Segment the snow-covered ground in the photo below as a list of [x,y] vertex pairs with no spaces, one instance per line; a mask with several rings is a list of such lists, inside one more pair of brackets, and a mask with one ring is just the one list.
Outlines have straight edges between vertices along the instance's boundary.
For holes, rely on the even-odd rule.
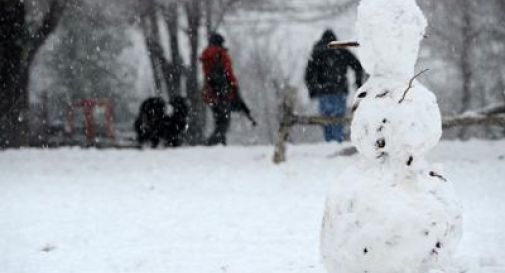
[[[145,272],[204,273],[218,272],[257,273],[298,273],[323,272],[318,253],[319,231],[327,186],[347,166],[354,164],[357,157],[335,157],[336,145],[319,144],[289,147],[288,162],[280,167],[271,163],[272,147],[185,148],[176,150],[128,151],[80,149],[0,151],[0,273],[84,273]],[[505,272],[505,141],[471,141],[467,142],[442,142],[431,154],[430,159],[445,164],[445,175],[453,182],[465,208],[464,235],[458,259],[472,272]]]

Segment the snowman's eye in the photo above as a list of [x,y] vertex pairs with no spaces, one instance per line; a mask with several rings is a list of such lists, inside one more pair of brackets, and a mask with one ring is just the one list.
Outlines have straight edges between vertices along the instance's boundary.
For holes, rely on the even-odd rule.
[[358,98],[365,98],[367,96],[367,92],[360,92],[362,93],[358,94]]

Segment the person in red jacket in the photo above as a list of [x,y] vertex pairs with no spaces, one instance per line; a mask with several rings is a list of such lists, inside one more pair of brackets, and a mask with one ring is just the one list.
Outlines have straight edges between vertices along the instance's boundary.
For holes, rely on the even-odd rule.
[[226,134],[230,125],[230,114],[232,106],[238,98],[238,83],[233,71],[232,65],[232,61],[227,49],[223,45],[225,41],[224,37],[217,33],[212,33],[209,38],[209,45],[203,52],[201,58],[205,82],[203,93],[203,100],[211,108],[215,123],[214,133],[207,139],[206,144],[211,145],[221,144],[226,145]]

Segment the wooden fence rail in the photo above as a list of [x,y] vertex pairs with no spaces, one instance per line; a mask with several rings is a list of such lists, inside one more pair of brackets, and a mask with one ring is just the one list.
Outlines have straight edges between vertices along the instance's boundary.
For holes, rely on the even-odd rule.
[[[273,162],[279,164],[286,161],[286,141],[288,140],[290,132],[293,126],[298,125],[333,125],[335,124],[346,125],[351,123],[352,117],[348,116],[340,118],[317,116],[307,116],[297,115],[293,113],[293,107],[290,105],[285,103],[281,106],[283,113],[282,120],[279,129],[274,153]],[[500,111],[493,111],[490,113],[486,108],[486,111],[476,111],[473,115],[468,114],[459,116],[449,117],[443,117],[442,125],[444,129],[461,126],[482,125],[492,125],[505,127],[505,114]]]

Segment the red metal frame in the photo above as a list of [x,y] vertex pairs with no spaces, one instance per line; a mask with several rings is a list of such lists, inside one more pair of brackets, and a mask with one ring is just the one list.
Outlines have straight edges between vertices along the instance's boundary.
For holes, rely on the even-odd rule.
[[75,112],[77,108],[82,108],[84,112],[85,124],[85,132],[88,143],[93,143],[95,139],[96,135],[96,129],[94,120],[93,116],[93,112],[96,107],[101,107],[105,108],[105,122],[107,132],[107,136],[110,140],[114,141],[115,137],[113,128],[114,116],[114,106],[111,100],[107,99],[82,99],[73,102],[69,107],[68,112],[68,123],[70,131],[70,136],[73,137],[75,130]]

